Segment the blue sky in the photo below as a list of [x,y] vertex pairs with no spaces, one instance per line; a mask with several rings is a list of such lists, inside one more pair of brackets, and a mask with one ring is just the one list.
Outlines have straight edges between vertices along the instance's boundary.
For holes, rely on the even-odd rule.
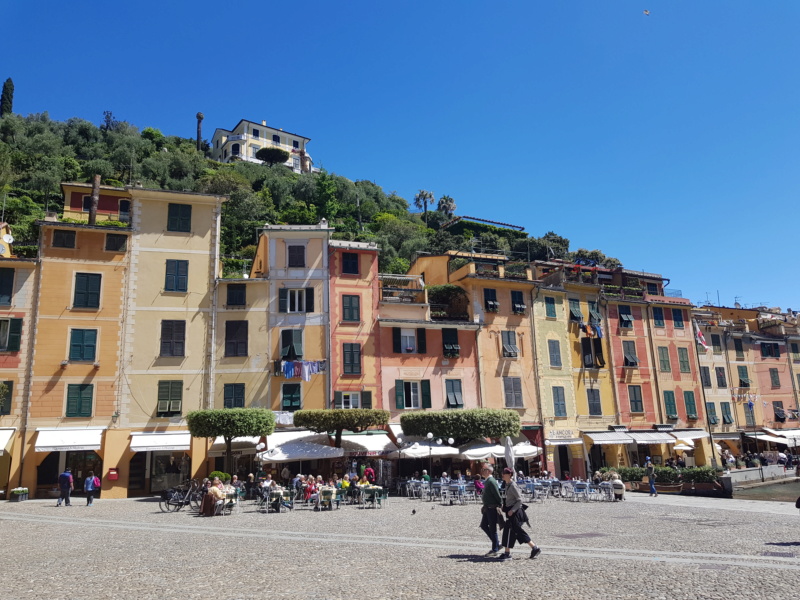
[[313,138],[308,148],[317,165],[352,179],[368,179],[410,200],[420,187],[455,197],[458,213],[519,224],[537,236],[551,230],[570,239],[573,248],[599,248],[631,268],[661,273],[690,300],[735,303],[800,308],[793,237],[799,187],[800,93],[800,2],[745,2],[733,0],[441,1],[416,1],[196,2],[70,3],[66,2],[11,3],[4,10],[4,34],[0,40],[0,79],[14,78],[16,113],[48,111],[56,120],[77,116],[99,123],[104,109],[141,127],[153,126],[168,134],[193,136],[195,112],[202,111],[207,139],[216,127],[230,128],[243,117]]

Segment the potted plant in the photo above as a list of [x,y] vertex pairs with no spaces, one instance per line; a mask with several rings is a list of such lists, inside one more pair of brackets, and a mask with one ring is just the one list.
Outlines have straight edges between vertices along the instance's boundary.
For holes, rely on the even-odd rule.
[[22,487],[18,487],[11,490],[9,498],[9,501],[14,502],[18,502],[28,500],[28,495],[29,491],[28,488]]

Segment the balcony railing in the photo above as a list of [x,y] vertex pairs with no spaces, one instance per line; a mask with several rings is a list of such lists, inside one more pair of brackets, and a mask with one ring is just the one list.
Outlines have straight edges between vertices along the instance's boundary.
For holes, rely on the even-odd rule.
[[385,287],[381,287],[381,301],[386,302],[398,302],[422,304],[425,302],[425,294],[423,289]]
[[430,312],[431,320],[436,321],[469,321],[469,316],[466,312],[462,312],[447,304],[430,304]]
[[630,299],[641,300],[644,296],[644,291],[640,288],[631,288],[619,286],[604,285],[602,289],[606,296],[624,299]]

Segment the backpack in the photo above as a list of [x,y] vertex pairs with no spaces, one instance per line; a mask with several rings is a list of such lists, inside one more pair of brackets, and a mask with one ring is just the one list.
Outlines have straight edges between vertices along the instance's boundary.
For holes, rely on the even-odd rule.
[[93,486],[95,489],[99,489],[101,486],[101,484],[100,480],[96,475],[93,480]]
[[70,475],[66,472],[59,475],[59,480],[58,478],[59,486],[62,487],[69,487],[70,485]]

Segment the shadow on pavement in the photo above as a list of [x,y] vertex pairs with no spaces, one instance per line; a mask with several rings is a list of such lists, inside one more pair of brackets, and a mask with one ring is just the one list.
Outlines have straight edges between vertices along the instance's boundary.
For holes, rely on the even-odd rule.
[[800,542],[768,542],[764,544],[767,545],[778,546],[785,547],[796,546],[800,546]]
[[462,562],[483,563],[499,562],[497,558],[491,557],[487,557],[480,555],[452,554],[444,557]]

